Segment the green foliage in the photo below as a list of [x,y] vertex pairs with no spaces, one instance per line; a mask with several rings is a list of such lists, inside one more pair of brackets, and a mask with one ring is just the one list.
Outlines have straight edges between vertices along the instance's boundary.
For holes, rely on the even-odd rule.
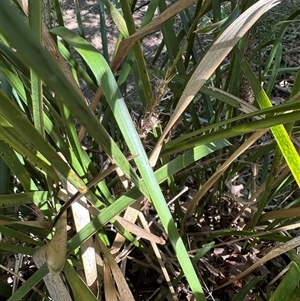
[[[292,68],[287,71],[295,77],[288,101],[272,107],[272,91],[281,73],[282,43],[286,31],[299,14],[296,10],[283,22],[276,24],[277,34],[253,46],[257,41],[255,22],[265,13],[281,2],[277,0],[240,2],[236,1],[178,1],[171,5],[166,1],[151,1],[137,26],[135,13],[141,9],[135,1],[98,1],[101,24],[102,52],[87,40],[79,3],[74,1],[79,34],[65,27],[59,1],[43,1],[29,0],[29,10],[19,1],[2,0],[0,14],[1,23],[0,32],[0,161],[1,191],[0,252],[2,261],[12,253],[32,256],[38,269],[23,285],[7,286],[3,296],[11,300],[46,300],[45,292],[56,300],[97,299],[99,287],[105,289],[99,300],[133,300],[142,298],[129,274],[124,275],[115,261],[132,261],[140,267],[142,254],[145,274],[153,270],[164,277],[160,298],[177,299],[176,292],[180,282],[188,285],[196,300],[204,301],[214,288],[208,288],[196,264],[213,248],[215,239],[234,236],[244,239],[256,238],[244,248],[264,240],[289,241],[282,235],[262,231],[258,224],[263,224],[266,230],[278,232],[293,228],[300,216],[297,212],[291,219],[286,210],[272,222],[262,214],[267,205],[285,190],[300,186],[299,157],[300,71]],[[233,221],[222,228],[222,213],[218,213],[208,234],[191,260],[189,252],[194,252],[190,242],[188,222],[192,220],[198,228],[208,208],[221,208],[224,197],[242,212],[250,208],[252,216],[249,223],[236,230]],[[299,261],[291,255],[291,268],[270,300],[277,300],[286,284],[292,283],[285,298],[293,298],[299,281]],[[162,35],[152,57],[144,53],[143,39],[158,29]],[[108,48],[108,32],[104,25],[108,15],[113,19],[117,40],[112,54]],[[240,300],[263,279],[257,275],[232,300]],[[64,245],[58,269],[50,273],[57,252],[47,255],[54,242],[56,248]],[[188,183],[197,191],[188,193],[191,200],[182,206],[179,196]],[[73,200],[71,230],[65,236],[66,211]],[[247,180],[247,194],[233,191],[237,179]],[[63,269],[69,290],[58,275]],[[271,46],[269,56],[262,62],[261,55]],[[299,197],[286,206],[299,207]],[[134,86],[133,96],[127,97],[130,86]],[[146,214],[148,206],[156,217]],[[47,27],[40,21],[51,19]],[[114,231],[110,231],[108,225],[113,225]],[[83,92],[83,85],[90,93]],[[134,254],[127,258],[129,250]],[[53,283],[63,287],[61,291]],[[148,228],[145,218],[152,226]]]

